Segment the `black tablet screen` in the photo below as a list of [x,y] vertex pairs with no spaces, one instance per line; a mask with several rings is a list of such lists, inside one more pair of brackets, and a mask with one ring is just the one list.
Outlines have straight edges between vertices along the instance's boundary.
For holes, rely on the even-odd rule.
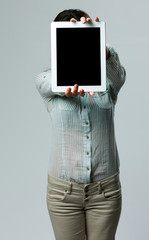
[[101,77],[100,54],[100,28],[96,27],[97,28],[89,28],[87,27],[83,28],[57,28],[57,33],[56,31],[57,37],[57,86],[65,86],[69,85],[79,84],[79,86],[84,85],[101,85]]

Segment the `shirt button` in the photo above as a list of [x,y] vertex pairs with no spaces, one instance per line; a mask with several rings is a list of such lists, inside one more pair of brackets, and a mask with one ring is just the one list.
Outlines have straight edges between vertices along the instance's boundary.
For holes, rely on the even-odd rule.
[[88,122],[86,122],[86,125],[88,125]]
[[88,170],[90,170],[88,166],[87,169]]
[[89,152],[87,152],[87,155],[89,155]]
[[87,139],[89,139],[89,136],[86,136]]

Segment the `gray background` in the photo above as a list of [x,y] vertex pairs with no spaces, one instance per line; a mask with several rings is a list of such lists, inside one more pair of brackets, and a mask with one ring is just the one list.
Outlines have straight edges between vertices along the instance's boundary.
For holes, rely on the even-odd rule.
[[97,15],[100,20],[106,21],[107,31],[107,36],[106,41],[115,48],[119,55],[121,62],[125,67],[127,72],[127,78],[124,86],[120,91],[116,108],[115,117],[115,125],[116,137],[120,159],[120,175],[122,187],[123,201],[122,211],[116,236],[116,240],[133,240],[148,239],[149,234],[148,221],[149,212],[148,169],[149,165],[148,126],[149,121],[148,106],[148,89],[149,85],[148,74],[148,48],[149,36],[148,25],[149,21],[148,12],[148,0],[135,1],[107,0],[102,1],[96,0],[89,1],[69,0],[62,1],[20,0],[9,1],[1,2],[0,23],[0,48],[0,64],[1,68],[0,75],[1,79],[0,110],[1,143],[0,160],[0,224],[1,228],[0,235],[0,239],[42,240],[54,240],[53,232],[46,205],[47,172],[49,157],[49,141],[48,114],[42,101],[34,85],[34,79],[36,75],[50,66],[50,23],[58,13],[65,9],[74,8],[79,8],[87,12],[93,20]]

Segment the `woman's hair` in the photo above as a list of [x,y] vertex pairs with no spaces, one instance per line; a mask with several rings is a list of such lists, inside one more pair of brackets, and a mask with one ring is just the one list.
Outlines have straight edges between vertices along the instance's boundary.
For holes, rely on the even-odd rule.
[[54,22],[59,21],[70,21],[71,18],[74,18],[78,21],[80,21],[81,16],[82,17],[86,17],[84,18],[90,17],[87,13],[79,9],[68,9],[64,10],[58,14],[54,20]]

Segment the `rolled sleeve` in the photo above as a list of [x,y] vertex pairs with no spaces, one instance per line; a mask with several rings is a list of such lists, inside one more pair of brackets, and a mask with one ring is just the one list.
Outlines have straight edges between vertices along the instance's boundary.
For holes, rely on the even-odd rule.
[[109,45],[107,45],[107,46],[109,50],[110,55],[108,59],[106,61],[106,73],[109,83],[110,86],[112,91],[113,96],[115,96],[115,100],[116,99],[119,92],[121,88],[125,82],[126,78],[126,72],[125,68],[121,65],[118,54],[115,50],[114,48]]

